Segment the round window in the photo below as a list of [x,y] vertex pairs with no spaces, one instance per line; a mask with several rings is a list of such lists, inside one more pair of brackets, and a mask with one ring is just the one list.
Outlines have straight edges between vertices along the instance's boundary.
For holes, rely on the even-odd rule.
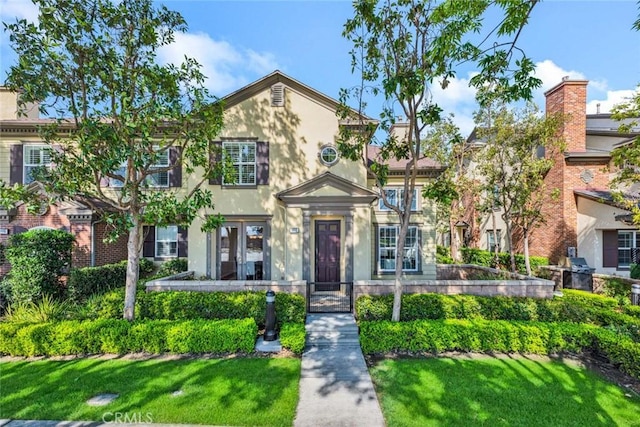
[[320,159],[323,164],[330,166],[334,164],[338,161],[339,157],[338,153],[336,148],[332,146],[326,146],[321,149],[320,155]]

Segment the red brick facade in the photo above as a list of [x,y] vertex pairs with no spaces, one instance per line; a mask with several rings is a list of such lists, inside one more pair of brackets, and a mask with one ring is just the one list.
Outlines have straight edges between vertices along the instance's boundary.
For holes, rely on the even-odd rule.
[[[106,244],[102,241],[105,234],[105,223],[93,221],[90,215],[70,219],[67,215],[60,213],[57,206],[52,205],[41,215],[27,213],[25,205],[20,205],[13,212],[9,212],[7,216],[0,218],[0,228],[4,234],[0,234],[0,244],[6,244],[11,235],[27,231],[35,227],[46,227],[68,231],[73,234],[76,238],[72,255],[72,267],[84,267],[92,265],[92,252],[95,244],[94,266],[98,266],[116,262],[125,259],[127,255],[126,236],[111,244]],[[0,275],[6,274],[11,266],[6,262],[0,265]]]
[[607,160],[582,158],[579,153],[586,153],[586,100],[587,80],[563,80],[560,84],[546,92],[546,111],[548,115],[558,113],[563,115],[564,123],[560,132],[566,146],[564,152],[554,153],[555,164],[545,179],[546,188],[549,192],[556,188],[560,190],[560,195],[557,201],[547,204],[542,211],[547,222],[532,233],[530,245],[530,254],[550,257],[550,263],[557,263],[562,256],[567,256],[569,247],[577,247],[577,202],[574,193],[574,189],[605,189],[609,187],[609,178],[604,169],[608,164]]

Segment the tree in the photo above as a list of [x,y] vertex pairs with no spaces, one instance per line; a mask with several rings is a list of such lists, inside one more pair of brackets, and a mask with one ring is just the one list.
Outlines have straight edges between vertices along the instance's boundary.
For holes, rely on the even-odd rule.
[[555,155],[563,150],[564,142],[556,136],[563,117],[556,115],[541,117],[537,108],[530,104],[522,110],[510,110],[504,104],[495,108],[489,107],[481,111],[477,116],[479,136],[485,141],[485,146],[478,156],[478,171],[482,178],[485,205],[493,211],[495,207],[499,208],[506,227],[505,231],[510,253],[511,271],[517,272],[512,239],[514,229],[518,228],[522,232],[525,262],[527,274],[532,274],[529,259],[529,238],[532,231],[546,221],[541,210],[544,204],[550,203],[559,196],[559,188],[547,188],[544,180],[546,175],[553,165]]
[[[40,171],[37,177],[43,183],[52,201],[68,198],[81,201],[102,212],[106,221],[113,226],[113,237],[128,231],[128,257],[124,317],[133,321],[139,261],[143,238],[143,224],[188,226],[202,208],[213,207],[212,194],[201,185],[220,170],[220,165],[210,165],[209,143],[222,127],[222,106],[208,94],[198,62],[187,57],[181,65],[160,65],[156,60],[158,49],[172,42],[176,31],[185,32],[187,27],[183,17],[163,6],[156,8],[151,0],[92,0],[80,1],[58,0],[33,0],[39,8],[38,25],[22,20],[3,24],[20,59],[10,69],[5,85],[20,93],[20,104],[39,103],[41,112],[55,119],[52,124],[41,128],[41,137],[48,146],[54,168]],[[171,171],[199,177],[199,181],[188,189],[159,188],[158,178]],[[10,187],[2,185],[2,202],[14,198],[28,198],[29,194],[24,187]],[[211,215],[204,226],[208,228],[215,227],[221,218]]]
[[[483,0],[471,2],[452,0],[445,1],[427,0],[356,0],[354,4],[354,17],[348,20],[344,27],[343,36],[353,43],[352,58],[352,71],[360,73],[361,85],[355,88],[341,91],[340,99],[343,107],[337,112],[342,119],[360,122],[360,126],[343,126],[338,146],[343,156],[352,160],[360,160],[375,178],[378,188],[382,189],[387,181],[388,173],[387,160],[394,159],[406,161],[404,180],[404,198],[399,206],[389,203],[383,190],[379,193],[384,204],[398,215],[400,227],[397,240],[394,299],[392,320],[399,321],[402,290],[402,261],[405,238],[410,223],[412,197],[420,160],[429,154],[422,150],[422,137],[426,130],[439,122],[442,110],[431,97],[431,85],[437,82],[445,89],[451,78],[455,77],[455,66],[464,61],[477,61],[482,71],[471,80],[478,88],[490,83],[499,86],[504,97],[512,100],[531,96],[532,90],[541,84],[539,80],[529,77],[535,65],[516,48],[517,38],[536,3],[511,0]],[[365,152],[376,124],[364,121],[367,95],[381,95],[386,103],[380,114],[380,128],[386,135],[380,146],[380,157],[368,165]],[[483,14],[491,7],[504,12],[504,18],[483,41],[476,43],[467,36],[482,29]],[[395,108],[408,120],[407,138],[399,139],[389,132],[397,114]],[[483,43],[494,36],[512,38],[504,43],[496,41],[489,49],[483,49]],[[349,98],[356,98],[359,112],[355,114],[346,105]],[[517,71],[509,69],[514,60],[517,66]]]

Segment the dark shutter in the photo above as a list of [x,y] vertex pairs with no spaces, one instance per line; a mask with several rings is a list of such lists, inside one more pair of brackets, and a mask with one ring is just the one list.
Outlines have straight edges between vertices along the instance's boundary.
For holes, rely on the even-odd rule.
[[178,257],[188,257],[188,228],[184,227],[178,227]]
[[618,234],[617,230],[603,230],[603,267],[618,267]]
[[13,234],[19,234],[28,231],[28,229],[22,226],[19,226],[17,225],[13,227]]
[[144,226],[143,229],[144,238],[143,247],[143,257],[148,257],[152,258],[155,257],[155,226]]
[[170,165],[177,165],[169,173],[169,187],[182,187],[182,166],[180,156],[180,147],[172,147],[169,149]]
[[10,146],[10,184],[12,185],[17,183],[22,185],[23,181],[23,144],[16,144]]
[[209,179],[209,185],[222,185],[222,177],[221,175],[222,171],[222,167],[216,167],[217,164],[221,166],[222,158],[222,141],[215,141],[210,144],[210,158],[211,166],[213,170],[218,172],[216,176]]
[[265,141],[257,141],[256,144],[256,159],[257,175],[256,184],[261,185],[267,185],[269,182],[269,143]]

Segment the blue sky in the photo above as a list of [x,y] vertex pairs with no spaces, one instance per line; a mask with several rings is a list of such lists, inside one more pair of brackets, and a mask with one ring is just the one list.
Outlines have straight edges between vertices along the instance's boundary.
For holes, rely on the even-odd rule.
[[[164,61],[177,61],[185,54],[196,58],[203,66],[213,93],[223,96],[277,69],[336,99],[339,89],[356,85],[357,77],[351,74],[349,52],[351,46],[341,35],[343,24],[352,14],[351,1],[225,1],[203,0],[167,0],[162,2],[171,9],[181,12],[189,24],[189,32],[178,37],[175,44],[162,52],[161,57]],[[543,86],[536,94],[535,101],[543,108],[543,92],[556,84],[565,76],[588,79],[588,112],[595,113],[598,102],[601,112],[607,112],[613,104],[630,95],[640,82],[640,33],[631,30],[632,23],[637,19],[638,10],[636,0],[602,1],[556,1],[546,0],[534,7],[530,22],[521,35],[520,45],[537,65],[537,74],[543,81]],[[472,114],[476,107],[473,90],[468,87],[468,79],[475,70],[468,66],[458,69],[458,76],[445,91],[435,89],[434,96],[446,112],[454,113],[458,124],[466,136],[473,127]],[[36,12],[29,0],[0,0],[0,17],[5,22],[17,17],[36,18]],[[0,37],[0,71],[3,80],[9,65],[16,59],[8,45],[7,34]],[[368,110],[369,116],[376,117],[376,111]]]

